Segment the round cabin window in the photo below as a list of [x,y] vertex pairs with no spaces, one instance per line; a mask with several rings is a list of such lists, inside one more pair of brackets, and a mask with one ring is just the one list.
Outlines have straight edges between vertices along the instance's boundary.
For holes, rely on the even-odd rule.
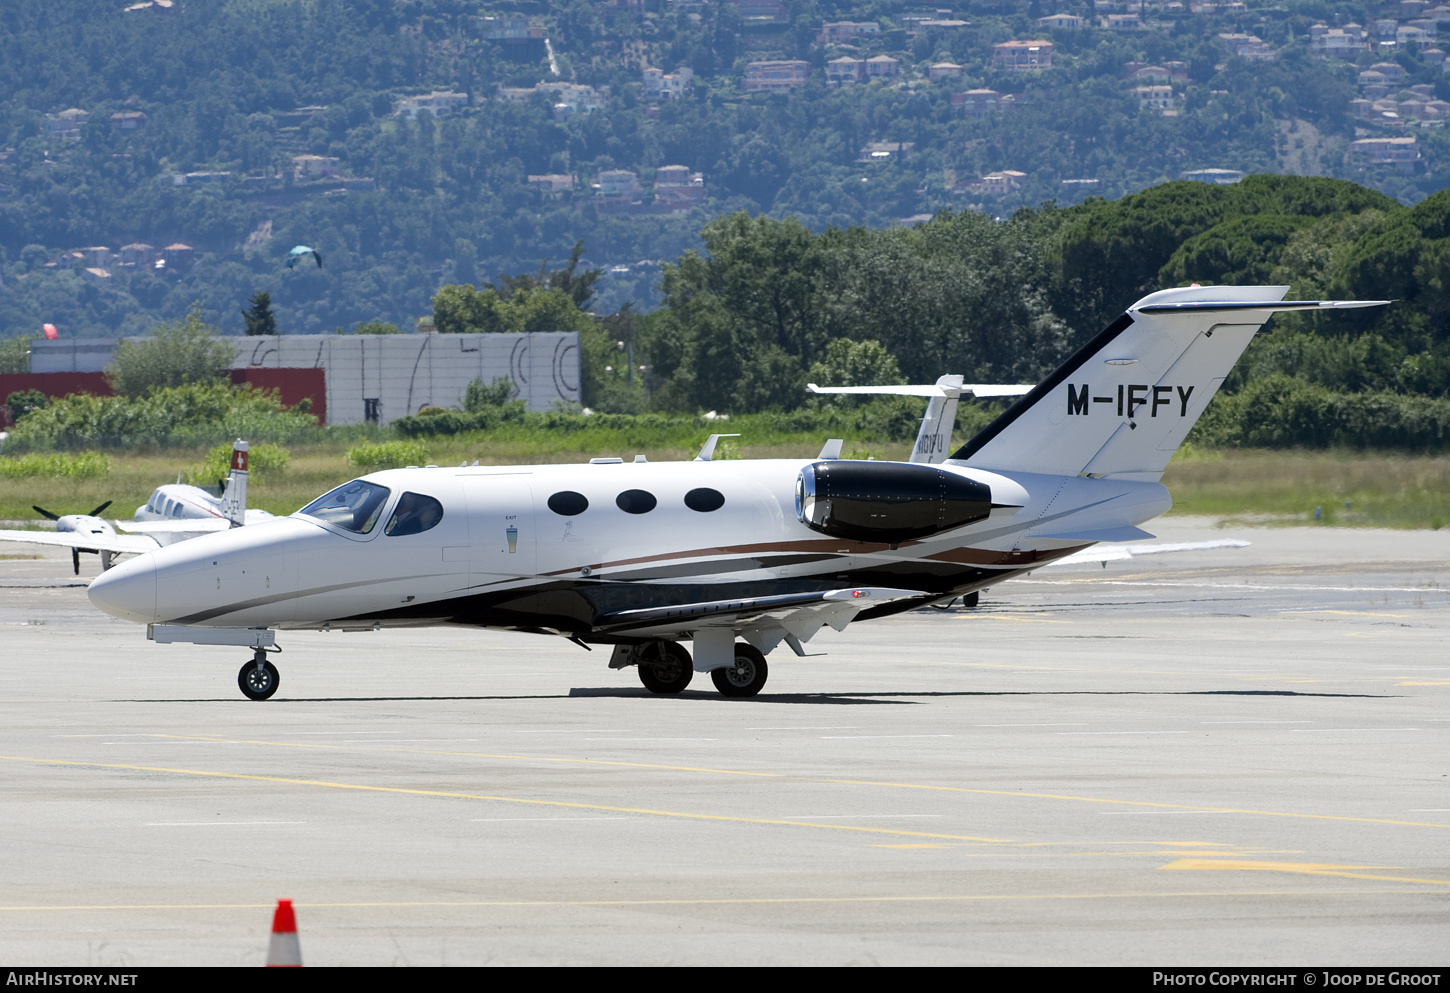
[[578,516],[588,509],[589,501],[583,494],[573,491],[559,491],[548,498],[547,505],[549,509],[560,516],[571,517]]
[[616,499],[617,506],[623,511],[630,514],[644,514],[653,510],[657,505],[657,498],[646,490],[632,489],[620,493]]
[[685,496],[684,501],[688,508],[698,512],[712,512],[723,506],[725,499],[723,494],[712,488],[703,487],[690,490]]

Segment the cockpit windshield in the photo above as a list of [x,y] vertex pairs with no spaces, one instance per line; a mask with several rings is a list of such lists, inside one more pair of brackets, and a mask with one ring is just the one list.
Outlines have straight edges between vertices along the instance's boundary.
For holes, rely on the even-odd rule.
[[299,513],[314,517],[345,530],[366,534],[372,530],[390,493],[386,487],[361,480],[353,480],[320,497],[302,509]]

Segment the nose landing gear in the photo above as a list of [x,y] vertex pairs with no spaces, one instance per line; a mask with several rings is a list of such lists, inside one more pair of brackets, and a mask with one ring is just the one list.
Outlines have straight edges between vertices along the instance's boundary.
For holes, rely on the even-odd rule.
[[243,665],[238,674],[238,684],[243,694],[251,700],[258,701],[269,699],[276,691],[280,683],[280,675],[278,670],[266,657],[266,650],[259,646],[255,651],[254,659]]

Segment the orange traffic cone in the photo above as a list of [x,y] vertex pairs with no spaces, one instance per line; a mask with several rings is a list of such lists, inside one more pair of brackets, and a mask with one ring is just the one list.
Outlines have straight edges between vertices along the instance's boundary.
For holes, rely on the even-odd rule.
[[291,899],[279,899],[275,912],[266,965],[270,967],[301,967],[302,962],[293,906]]

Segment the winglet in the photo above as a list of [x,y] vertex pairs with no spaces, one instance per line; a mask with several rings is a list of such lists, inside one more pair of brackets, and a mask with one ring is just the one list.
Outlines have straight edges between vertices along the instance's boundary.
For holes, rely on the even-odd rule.
[[729,434],[711,434],[694,460],[695,461],[712,461],[716,446],[720,438],[731,437],[739,437],[740,433],[733,433]]

